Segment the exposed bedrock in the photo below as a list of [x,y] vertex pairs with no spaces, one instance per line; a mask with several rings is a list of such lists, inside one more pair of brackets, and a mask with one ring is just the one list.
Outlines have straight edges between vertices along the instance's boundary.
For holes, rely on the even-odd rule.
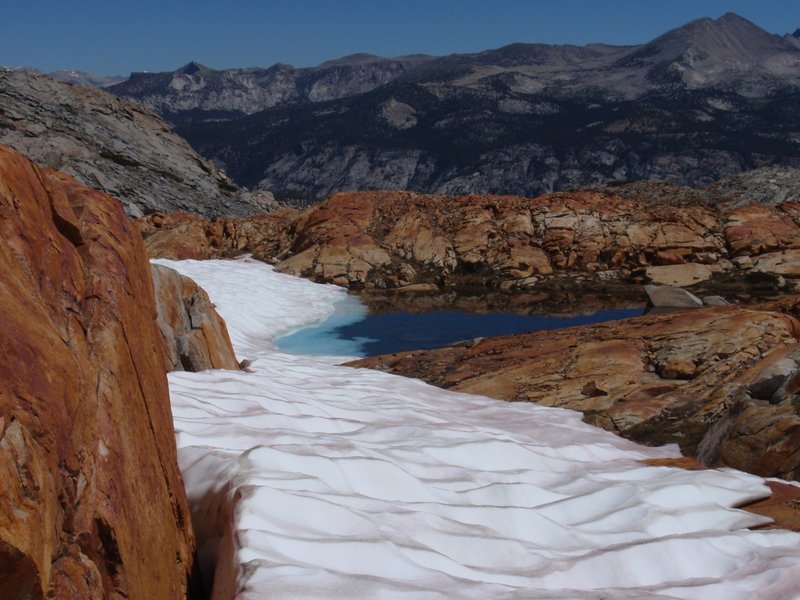
[[180,212],[152,215],[136,220],[143,237],[150,258],[164,258],[172,260],[228,258],[247,253],[266,262],[274,262],[274,258],[289,247],[295,211],[288,209],[280,212],[241,219],[228,219],[220,217],[210,220],[194,214]]
[[153,599],[184,598],[191,594],[194,545],[187,502],[178,466],[166,377],[167,359],[154,317],[156,312],[152,282],[144,246],[119,203],[104,194],[87,189],[65,175],[38,168],[16,152],[0,146],[0,356],[0,578],[0,598],[80,598]]
[[753,307],[721,306],[576,328],[478,340],[441,349],[393,354],[354,362],[352,366],[372,367],[422,379],[438,386],[514,401],[531,401],[542,405],[564,407],[583,412],[586,421],[645,444],[678,443],[684,453],[712,466],[726,465],[760,475],[800,479],[800,389],[800,297],[794,296],[775,303]]
[[530,199],[513,196],[459,196],[425,195],[408,192],[339,192],[311,209],[252,218],[207,220],[186,214],[154,215],[138,220],[150,255],[168,258],[231,257],[244,252],[276,264],[276,270],[353,288],[434,291],[456,286],[487,286],[506,291],[536,290],[544,281],[576,277],[603,283],[618,281],[683,286],[733,278],[766,288],[792,290],[800,276],[800,205],[788,202],[779,206],[744,206],[725,211],[708,206],[677,207],[594,192],[557,193]]
[[0,69],[0,143],[14,148],[39,164],[68,173],[86,185],[110,194],[120,201],[129,215],[138,216],[157,211],[187,210],[208,216],[257,214],[279,208],[269,192],[250,193],[240,189],[209,161],[199,155],[160,118],[140,105],[117,97],[102,90],[64,83],[41,74],[23,70]]

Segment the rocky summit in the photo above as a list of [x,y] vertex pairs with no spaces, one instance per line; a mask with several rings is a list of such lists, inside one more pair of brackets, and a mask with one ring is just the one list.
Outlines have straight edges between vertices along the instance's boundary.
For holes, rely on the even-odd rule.
[[252,189],[272,190],[280,199],[319,200],[336,191],[390,189],[449,194],[490,193],[530,196],[616,180],[658,179],[696,188],[761,166],[800,166],[800,148],[796,136],[800,123],[795,107],[800,99],[800,49],[794,36],[774,36],[733,13],[715,19],[701,18],[638,46],[515,44],[479,53],[391,60],[367,58],[334,62],[301,72],[280,64],[266,70],[214,71],[193,63],[171,74],[138,74],[112,88],[115,92],[147,104],[177,125],[177,129],[200,153],[222,165],[235,182]]
[[0,70],[0,143],[13,147],[38,164],[68,173],[89,187],[106,192],[120,201],[129,215],[136,216],[156,211],[186,210],[205,215],[238,215],[264,212],[275,207],[274,199],[268,193],[250,194],[241,190],[221,171],[190,148],[161,118],[137,104],[97,89],[64,83],[35,72],[16,70]]

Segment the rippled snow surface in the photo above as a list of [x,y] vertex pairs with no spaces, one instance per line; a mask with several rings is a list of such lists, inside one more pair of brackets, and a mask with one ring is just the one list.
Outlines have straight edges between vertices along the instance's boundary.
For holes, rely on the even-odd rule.
[[345,291],[274,273],[268,265],[245,261],[161,262],[193,278],[206,289],[226,320],[239,358],[253,358],[252,373],[215,372],[170,374],[169,379],[181,463],[196,522],[202,562],[239,565],[228,583],[218,569],[217,594],[231,588],[239,599],[284,598],[391,598],[414,599],[500,598],[617,598],[780,599],[800,596],[800,535],[781,531],[754,532],[745,528],[765,522],[762,518],[731,507],[768,494],[761,478],[730,470],[697,472],[641,466],[639,458],[677,456],[676,448],[647,449],[582,423],[578,413],[443,391],[414,380],[373,371],[334,366],[336,359],[282,354],[274,351],[274,336],[326,318]]

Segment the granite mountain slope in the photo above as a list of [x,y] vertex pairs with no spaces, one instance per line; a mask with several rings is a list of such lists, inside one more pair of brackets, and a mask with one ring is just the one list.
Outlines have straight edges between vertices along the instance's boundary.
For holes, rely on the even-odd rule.
[[[159,109],[200,153],[221,165],[236,182],[249,188],[270,189],[283,198],[320,199],[338,190],[405,189],[430,193],[511,193],[525,196],[617,180],[658,179],[696,187],[761,166],[800,166],[800,49],[794,36],[771,35],[738,15],[728,14],[718,19],[699,19],[639,46],[514,44],[485,52],[416,60],[361,87],[344,77],[339,87],[328,76],[325,93],[312,96],[295,71],[278,64],[270,70],[291,75],[281,93],[265,103],[235,87],[225,88],[222,75],[192,64],[182,70],[193,74],[138,75],[112,89]],[[136,87],[141,80],[162,81],[160,86]],[[178,82],[191,79],[197,90]],[[216,105],[208,103],[213,88]]]
[[158,116],[136,104],[100,90],[61,82],[39,73],[20,70],[0,70],[0,142],[16,149],[43,166],[62,170],[90,187],[109,193],[122,202],[128,214],[136,216],[155,211],[187,210],[209,216],[222,214],[239,215],[262,212],[274,206],[272,195],[244,193],[210,162],[199,155]]
[[289,65],[277,64],[267,68],[245,68],[214,70],[193,61],[173,72],[157,73],[133,73],[129,79],[110,87],[110,91],[135,100],[176,123],[210,120],[225,120],[254,113],[275,106],[288,103],[328,101],[369,91],[394,79],[408,70],[427,61],[430,57],[421,55],[393,58],[385,58],[367,54],[356,54],[309,68],[295,68]]

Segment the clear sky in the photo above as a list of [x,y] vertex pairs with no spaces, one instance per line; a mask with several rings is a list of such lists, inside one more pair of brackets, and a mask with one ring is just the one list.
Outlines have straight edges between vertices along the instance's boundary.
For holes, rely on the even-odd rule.
[[412,53],[443,54],[481,51],[515,42],[635,44],[645,42],[674,27],[703,16],[718,17],[730,11],[746,17],[768,31],[784,35],[800,27],[800,0],[403,0],[395,3],[383,0],[248,0],[240,1],[126,0],[0,0],[0,66],[33,66],[44,71],[70,68],[102,75],[127,75],[133,71],[170,71],[193,59],[213,68],[267,66],[280,62],[304,67],[361,51],[390,57]]

